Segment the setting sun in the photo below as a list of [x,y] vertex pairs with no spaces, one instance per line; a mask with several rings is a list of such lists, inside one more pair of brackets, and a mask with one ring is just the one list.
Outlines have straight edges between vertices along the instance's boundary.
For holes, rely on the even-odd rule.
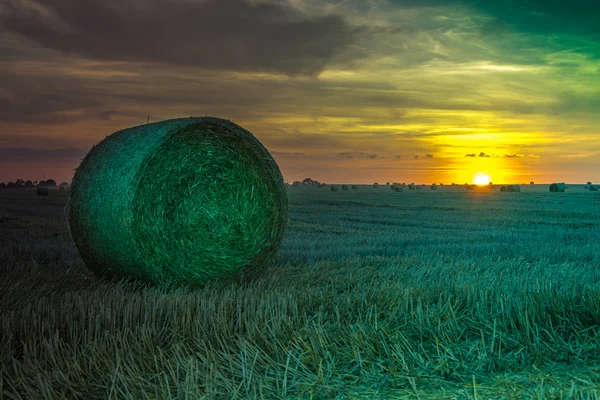
[[477,174],[475,177],[474,182],[475,184],[480,185],[486,185],[491,181],[489,176],[487,175],[481,174]]

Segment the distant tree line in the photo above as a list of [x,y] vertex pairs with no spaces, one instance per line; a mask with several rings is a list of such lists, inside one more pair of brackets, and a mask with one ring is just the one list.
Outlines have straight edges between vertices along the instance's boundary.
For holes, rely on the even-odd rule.
[[[28,180],[26,181],[22,179],[17,179],[15,182],[11,181],[7,183],[0,182],[0,188],[22,188],[45,187],[57,187],[57,184],[55,180],[51,179],[39,181],[33,181]],[[68,183],[61,183],[61,185],[66,184]]]

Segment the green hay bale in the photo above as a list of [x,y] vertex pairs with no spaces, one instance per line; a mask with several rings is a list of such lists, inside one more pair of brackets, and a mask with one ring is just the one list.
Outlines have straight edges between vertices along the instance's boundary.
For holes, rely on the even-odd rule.
[[518,185],[509,185],[506,191],[509,192],[520,192],[520,186]]
[[253,275],[272,262],[282,241],[289,208],[286,187],[278,166],[270,154],[250,132],[227,120],[209,117],[193,117],[163,121],[122,130],[107,137],[91,149],[75,172],[66,209],[70,233],[82,258],[88,267],[99,276],[127,277],[155,283],[202,284],[212,280]]
[[501,186],[500,188],[500,192],[505,192],[507,191],[507,187],[505,186]]
[[46,187],[38,187],[37,190],[37,196],[48,196],[49,194],[49,189]]
[[552,183],[549,188],[549,191],[552,192],[564,192],[566,188],[566,187],[565,183]]
[[403,188],[400,186],[394,186],[393,189],[396,192],[403,192]]

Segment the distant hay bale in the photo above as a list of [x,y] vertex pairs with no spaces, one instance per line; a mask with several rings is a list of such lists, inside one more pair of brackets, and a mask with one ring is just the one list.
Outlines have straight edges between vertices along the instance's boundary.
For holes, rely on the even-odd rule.
[[592,191],[598,191],[598,186],[596,185],[590,185],[589,190]]
[[332,185],[330,188],[331,191],[338,191],[338,188],[336,186]]
[[412,183],[408,185],[409,190],[415,190],[415,188],[414,183],[413,185]]
[[506,191],[509,192],[520,192],[520,186],[518,185],[509,185]]
[[75,172],[66,210],[70,233],[85,264],[99,276],[132,278],[154,283],[203,284],[211,280],[254,275],[271,264],[282,241],[289,214],[287,191],[279,168],[269,152],[250,132],[230,121],[211,117],[191,117],[146,124],[119,131],[107,137],[91,149]]
[[434,183],[431,187],[431,190],[437,190],[437,187]]
[[352,185],[351,189],[352,188],[354,190],[358,190],[358,186],[356,185]]
[[403,188],[400,186],[394,186],[393,188],[395,192],[403,192]]
[[562,183],[552,183],[549,188],[549,191],[552,192],[564,192],[566,188],[565,186],[566,186],[564,182],[560,182]]
[[378,188],[378,186],[379,186],[377,182],[374,182],[373,187],[374,188]]
[[390,184],[390,182],[386,182],[386,186],[389,186]]
[[530,181],[530,185],[534,185],[534,181]]
[[37,196],[48,196],[49,194],[49,189],[46,187],[38,187],[37,190]]
[[347,190],[349,189],[348,185],[342,185],[342,190],[348,191]]
[[505,192],[507,191],[507,187],[503,185],[503,186],[500,187],[500,192]]
[[396,185],[393,185],[391,186],[390,187],[391,190],[395,190]]

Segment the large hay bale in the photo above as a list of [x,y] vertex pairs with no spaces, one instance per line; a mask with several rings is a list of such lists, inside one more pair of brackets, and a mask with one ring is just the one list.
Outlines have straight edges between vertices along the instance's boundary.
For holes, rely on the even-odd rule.
[[374,182],[373,187],[374,188],[378,188],[378,186],[379,186],[377,182]]
[[37,196],[48,196],[49,194],[49,189],[46,187],[38,187],[37,190]]
[[215,279],[253,275],[272,262],[281,243],[288,218],[289,207],[286,188],[280,170],[271,155],[251,133],[230,121],[211,117],[189,117],[142,125],[119,131],[107,137],[91,149],[75,172],[66,210],[71,235],[83,260],[90,269],[100,276],[127,277],[157,283],[163,282],[201,284]]
[[560,183],[552,183],[549,188],[549,191],[552,192],[564,192],[566,188],[565,186],[566,186],[564,182]]
[[507,192],[520,192],[520,186],[518,185],[509,185],[507,188]]
[[433,184],[430,189],[433,190],[437,190],[437,188],[436,184]]
[[396,192],[403,192],[403,188],[400,186],[393,186],[393,190]]
[[596,185],[590,185],[589,190],[592,191],[598,191],[598,186]]
[[505,192],[507,191],[507,187],[503,185],[503,186],[500,187],[500,192]]

